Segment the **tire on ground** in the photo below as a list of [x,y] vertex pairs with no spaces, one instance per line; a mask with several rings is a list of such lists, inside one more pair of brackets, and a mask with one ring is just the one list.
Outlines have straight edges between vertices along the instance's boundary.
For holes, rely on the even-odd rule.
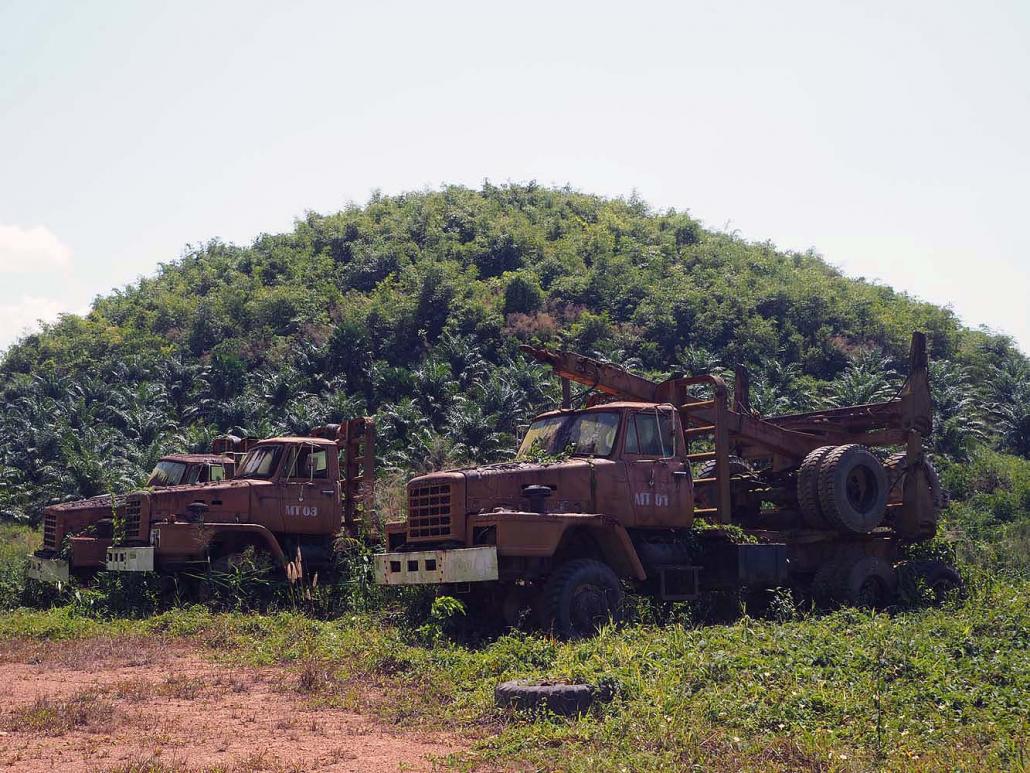
[[610,621],[618,622],[622,619],[624,595],[618,577],[606,563],[592,559],[576,559],[559,566],[548,579],[543,589],[539,603],[541,623],[545,630],[550,630],[558,637],[566,639],[581,638],[594,635],[600,627]]
[[832,595],[838,603],[863,608],[880,608],[888,605],[894,598],[897,587],[897,576],[891,564],[876,556],[860,555],[841,561],[835,575]]
[[798,471],[797,480],[797,497],[803,523],[810,528],[825,528],[827,524],[822,512],[819,501],[818,480],[820,467],[823,460],[835,447],[831,446],[822,446],[810,452],[803,461]]
[[868,533],[882,523],[886,510],[888,487],[887,475],[881,462],[866,447],[856,444],[837,446],[825,455],[820,465],[818,479],[819,500],[821,511],[827,522],[841,532],[860,534]]
[[583,714],[594,702],[611,700],[612,691],[604,686],[598,687],[586,684],[566,684],[544,681],[534,681],[521,679],[501,683],[495,689],[495,703],[498,707],[519,710],[546,710],[557,714],[569,716]]

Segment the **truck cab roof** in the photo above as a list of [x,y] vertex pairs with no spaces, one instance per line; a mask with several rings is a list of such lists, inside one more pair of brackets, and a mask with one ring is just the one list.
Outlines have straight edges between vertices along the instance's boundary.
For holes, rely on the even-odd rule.
[[534,420],[553,416],[568,415],[579,413],[598,412],[617,410],[644,410],[658,408],[672,408],[671,404],[667,403],[641,402],[620,400],[601,403],[590,406],[578,408],[561,408],[535,415]]
[[169,461],[189,464],[193,463],[208,464],[232,464],[234,460],[230,457],[218,454],[169,454],[161,457],[160,461]]
[[330,447],[334,447],[337,445],[335,441],[323,438],[296,436],[281,436],[261,440],[254,447],[271,444],[300,444]]

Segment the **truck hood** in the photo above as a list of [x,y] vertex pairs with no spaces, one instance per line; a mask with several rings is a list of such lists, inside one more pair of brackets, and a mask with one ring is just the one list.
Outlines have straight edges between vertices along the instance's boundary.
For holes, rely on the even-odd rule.
[[480,513],[498,509],[526,511],[530,509],[530,502],[523,492],[526,487],[540,485],[550,487],[553,494],[546,500],[546,509],[551,512],[596,512],[595,483],[598,470],[614,463],[606,459],[586,459],[574,458],[562,462],[547,464],[524,462],[502,463],[459,470],[466,480],[466,513]]
[[171,486],[153,490],[150,494],[152,518],[159,521],[170,515],[185,515],[193,503],[202,503],[208,507],[206,520],[220,520],[225,518],[247,520],[250,512],[251,492],[254,488],[275,486],[274,482],[262,480],[236,479],[227,481]]
[[115,495],[103,495],[51,505],[44,508],[44,514],[79,514],[90,511],[97,511],[101,517],[111,517],[113,510],[118,507],[125,505],[130,497],[137,498],[146,496],[146,492],[134,492],[129,494]]

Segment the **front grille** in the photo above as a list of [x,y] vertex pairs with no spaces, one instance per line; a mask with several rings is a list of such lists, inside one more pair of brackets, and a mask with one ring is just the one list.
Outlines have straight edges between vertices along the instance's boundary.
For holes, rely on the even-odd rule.
[[126,501],[124,518],[125,536],[128,539],[134,539],[139,536],[141,520],[141,500],[138,498],[133,498]]
[[43,520],[43,547],[57,550],[56,528],[57,530],[57,518],[56,514],[50,513],[45,513]]
[[449,536],[451,532],[451,490],[449,484],[438,484],[434,485],[424,485],[411,489],[409,496],[409,516],[408,523],[409,537],[426,537]]

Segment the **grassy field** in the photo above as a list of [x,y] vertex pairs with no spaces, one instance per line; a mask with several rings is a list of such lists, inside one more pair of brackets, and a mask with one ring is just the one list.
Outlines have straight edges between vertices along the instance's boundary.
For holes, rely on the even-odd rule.
[[[19,609],[0,615],[0,640],[156,635],[186,639],[222,661],[278,666],[296,672],[295,681],[313,703],[359,709],[391,723],[449,729],[469,739],[469,751],[451,760],[456,768],[497,767],[582,771],[595,770],[997,770],[1026,768],[1030,706],[1030,583],[996,581],[975,584],[969,599],[946,608],[875,614],[849,610],[776,622],[744,618],[731,625],[630,626],[580,643],[561,643],[540,636],[508,635],[479,648],[460,646],[390,622],[383,614],[344,617],[324,622],[299,614],[219,614],[200,607],[177,609],[144,619],[95,619],[71,604],[46,610]],[[511,715],[494,710],[491,691],[497,682],[517,676],[615,682],[617,698],[578,720]]]

